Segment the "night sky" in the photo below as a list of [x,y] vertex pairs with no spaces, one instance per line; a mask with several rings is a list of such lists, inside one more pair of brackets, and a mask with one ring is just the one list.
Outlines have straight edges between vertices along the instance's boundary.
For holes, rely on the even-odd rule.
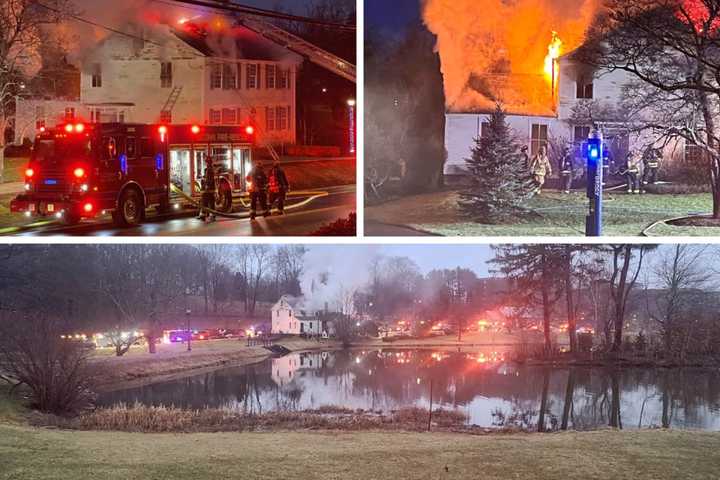
[[420,23],[420,0],[365,0],[365,21],[367,27],[380,29],[387,33],[393,33],[403,29],[409,24]]

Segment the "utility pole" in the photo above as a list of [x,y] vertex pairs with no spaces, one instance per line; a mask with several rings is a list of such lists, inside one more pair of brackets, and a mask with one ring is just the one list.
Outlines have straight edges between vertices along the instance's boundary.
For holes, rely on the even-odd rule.
[[190,317],[191,311],[188,306],[188,300],[190,295],[190,291],[189,287],[186,287],[185,292],[185,306],[186,320],[187,342],[187,351],[189,352],[192,350],[191,345],[191,340],[192,334],[190,322]]
[[462,283],[460,279],[460,269],[458,268],[454,272],[454,277],[450,282],[451,307],[456,317],[457,323],[458,344],[462,341],[462,331],[464,324],[464,320],[462,316],[463,312],[458,312],[458,306],[466,304],[468,296],[467,291]]

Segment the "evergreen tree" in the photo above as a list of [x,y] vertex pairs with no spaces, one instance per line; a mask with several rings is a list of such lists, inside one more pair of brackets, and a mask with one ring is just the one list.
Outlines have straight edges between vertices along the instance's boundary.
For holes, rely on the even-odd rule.
[[460,194],[459,205],[464,214],[475,221],[485,223],[500,223],[510,219],[522,210],[521,205],[534,194],[535,189],[526,159],[520,149],[520,145],[514,140],[510,128],[505,120],[505,113],[499,103],[487,124],[483,129],[483,135],[475,140],[471,157],[465,160],[473,181],[472,186]]

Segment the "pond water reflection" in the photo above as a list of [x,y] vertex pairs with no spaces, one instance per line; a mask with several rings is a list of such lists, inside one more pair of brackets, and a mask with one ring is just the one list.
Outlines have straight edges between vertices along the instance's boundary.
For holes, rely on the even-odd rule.
[[407,406],[429,407],[431,387],[434,408],[456,409],[467,413],[469,424],[488,427],[513,425],[535,430],[592,429],[608,426],[630,428],[662,426],[720,431],[720,373],[716,370],[688,369],[627,369],[623,370],[518,366],[505,362],[506,352],[493,349],[478,353],[466,353],[414,350],[351,351],[296,353],[250,366],[223,369],[196,376],[101,394],[98,404],[106,406],[118,403],[176,406],[193,408],[222,407],[252,413],[280,410],[306,410],[329,405],[386,412]]

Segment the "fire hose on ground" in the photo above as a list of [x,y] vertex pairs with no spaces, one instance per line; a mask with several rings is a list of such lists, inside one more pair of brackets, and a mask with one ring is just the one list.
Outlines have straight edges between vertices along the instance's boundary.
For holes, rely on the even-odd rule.
[[[294,210],[302,207],[319,198],[328,196],[330,192],[324,191],[293,191],[288,194],[288,197],[309,197],[299,202],[284,207],[284,210]],[[226,218],[239,219],[248,218],[249,214],[245,213],[236,214],[232,213],[224,212],[202,206],[202,209],[217,216]],[[171,182],[170,187],[172,192],[178,194],[191,204],[198,208],[201,208],[200,202],[187,194]],[[247,209],[251,206],[240,197],[240,203],[242,207]],[[270,209],[271,212],[277,211],[277,209]]]

